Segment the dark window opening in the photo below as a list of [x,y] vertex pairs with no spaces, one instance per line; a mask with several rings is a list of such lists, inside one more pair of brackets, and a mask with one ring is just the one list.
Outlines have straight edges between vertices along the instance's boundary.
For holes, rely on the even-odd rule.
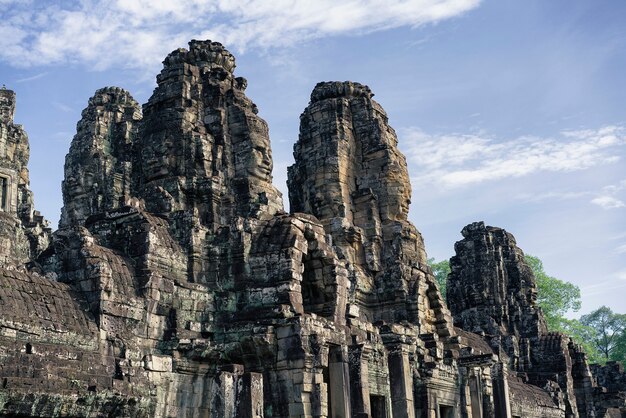
[[384,396],[374,395],[370,395],[371,418],[387,418],[386,411],[386,404]]
[[332,417],[332,409],[331,404],[332,406],[332,398],[331,400],[332,395],[330,379],[329,367],[324,367],[323,370],[323,380],[326,385],[327,398],[326,402],[327,406],[327,413],[328,417]]
[[439,418],[455,418],[454,413],[454,408],[451,406],[444,405],[440,405],[439,408]]
[[8,201],[8,179],[4,177],[0,177],[0,210],[3,211],[7,211]]
[[332,315],[334,290],[327,288],[324,278],[324,257],[322,253],[316,249],[306,254],[303,259],[304,269],[302,276],[301,288],[304,312],[313,313],[325,317]]

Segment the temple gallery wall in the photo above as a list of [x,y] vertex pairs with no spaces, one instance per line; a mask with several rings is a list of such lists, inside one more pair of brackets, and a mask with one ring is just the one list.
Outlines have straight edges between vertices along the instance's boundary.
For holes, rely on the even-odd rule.
[[220,43],[195,40],[166,56],[152,97],[141,107],[124,88],[102,87],[88,100],[65,161],[60,228],[53,232],[34,205],[28,174],[29,144],[24,128],[14,123],[15,93],[0,89],[0,417],[328,417],[381,418],[524,417],[626,417],[626,374],[618,363],[589,367],[585,353],[566,335],[548,332],[536,298],[536,281],[511,233],[479,222],[465,226],[451,262],[446,305],[430,268],[420,232],[407,220],[411,190],[405,157],[398,151],[396,134],[367,86],[354,82],[323,82],[316,85],[300,119],[300,131],[288,177],[290,213],[285,212],[281,194],[272,184],[272,158],[267,125],[246,93],[247,79],[235,75],[235,58]]

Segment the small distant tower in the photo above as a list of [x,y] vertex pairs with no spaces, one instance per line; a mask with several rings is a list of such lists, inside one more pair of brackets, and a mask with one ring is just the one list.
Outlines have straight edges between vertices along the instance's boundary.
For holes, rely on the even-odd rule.
[[13,123],[15,108],[15,103],[16,99],[15,92],[6,88],[4,83],[0,89],[0,122],[4,124],[9,124]]
[[15,213],[17,209],[16,205],[17,201],[17,184],[15,180],[17,177],[17,168],[15,162],[7,154],[7,147],[14,139],[10,129],[13,125],[16,97],[15,92],[6,88],[4,83],[0,89],[0,212],[8,212]]

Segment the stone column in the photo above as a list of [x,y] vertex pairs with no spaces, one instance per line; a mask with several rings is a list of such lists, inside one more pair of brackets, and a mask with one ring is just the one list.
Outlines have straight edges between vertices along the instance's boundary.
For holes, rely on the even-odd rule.
[[238,401],[236,417],[240,418],[262,418],[264,414],[263,383],[263,375],[260,373],[249,372],[244,374],[242,378],[242,386]]
[[350,386],[351,404],[353,417],[367,416],[371,415],[370,395],[368,377],[368,360],[371,349],[362,345],[350,346]]
[[222,366],[220,371],[216,378],[212,389],[210,392],[210,418],[234,418],[238,417],[237,401],[237,397],[241,390],[241,377],[244,369],[242,365],[233,364]]
[[415,415],[412,379],[408,354],[409,354],[409,347],[405,344],[399,344],[391,349],[388,356],[388,360],[391,386],[392,410],[392,414],[394,418],[415,418]]
[[493,365],[492,371],[493,387],[494,400],[495,418],[510,418],[512,417],[509,394],[508,379],[506,367],[501,361]]
[[329,353],[329,384],[328,391],[331,401],[329,407],[329,415],[334,418],[347,418],[351,416],[350,409],[350,385],[348,357],[345,347],[335,346],[331,346]]
[[476,371],[474,369],[470,374],[468,383],[469,383],[470,398],[471,408],[471,414],[472,418],[482,418],[483,414],[482,409],[482,392],[480,378],[480,374],[477,375]]

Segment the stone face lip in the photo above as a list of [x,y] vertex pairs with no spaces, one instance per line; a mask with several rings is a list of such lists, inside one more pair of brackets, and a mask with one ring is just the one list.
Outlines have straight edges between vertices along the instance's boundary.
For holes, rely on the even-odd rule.
[[28,143],[22,128],[12,123],[15,95],[0,89],[0,310],[0,416],[146,417],[407,417],[601,417],[626,411],[623,368],[593,369],[612,393],[595,383],[583,352],[564,334],[548,333],[537,305],[534,279],[511,233],[476,222],[463,229],[464,239],[456,244],[448,288],[449,310],[429,266],[422,236],[408,218],[411,189],[405,156],[400,153],[396,134],[368,86],[353,82],[319,82],[300,118],[300,131],[287,177],[292,214],[284,213],[280,192],[272,185],[272,160],[268,126],[245,93],[246,79],[234,76],[235,59],[220,43],[191,40],[188,50],[179,48],[166,58],[154,92],[143,108],[123,88],[107,87],[96,91],[83,112],[65,162],[61,226],[50,241],[28,189]]

